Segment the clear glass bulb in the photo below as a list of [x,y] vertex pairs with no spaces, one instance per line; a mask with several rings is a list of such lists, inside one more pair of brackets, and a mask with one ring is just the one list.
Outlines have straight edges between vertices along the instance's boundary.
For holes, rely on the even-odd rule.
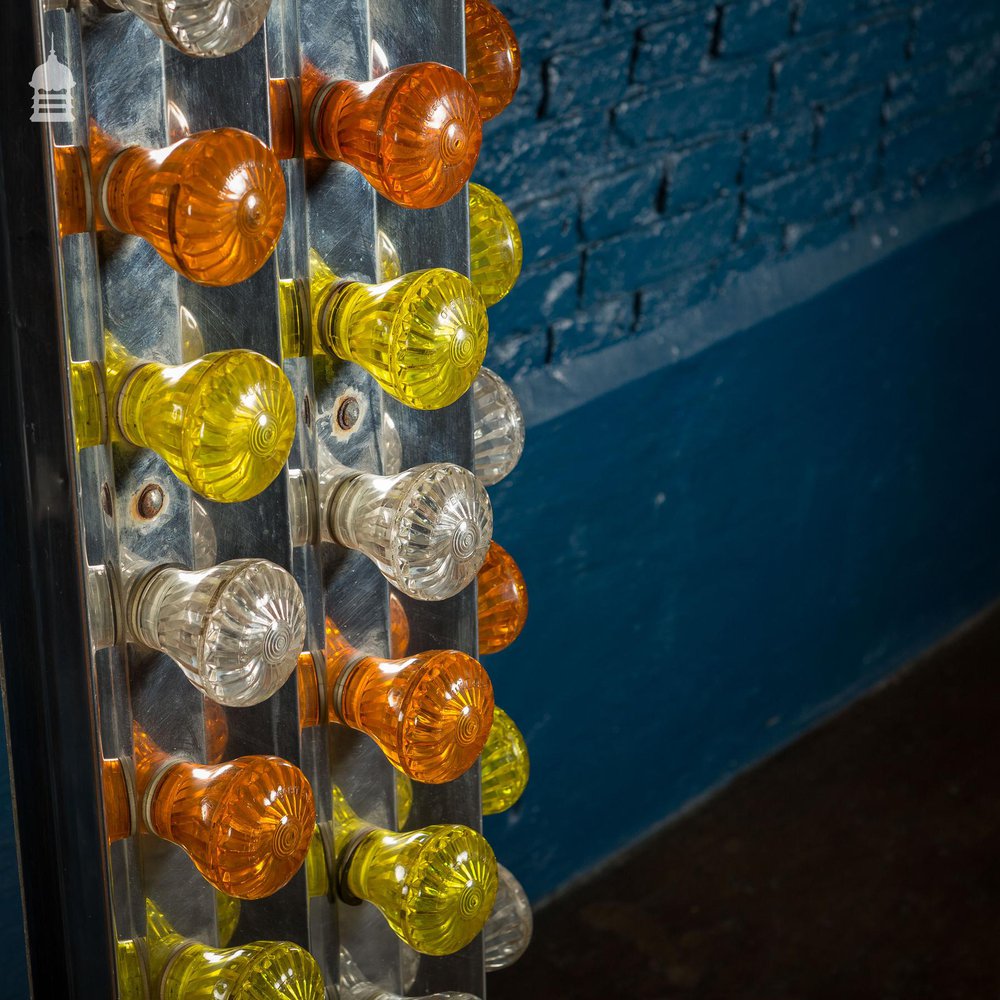
[[499,708],[495,708],[492,728],[483,750],[481,766],[482,807],[484,815],[498,814],[509,809],[519,800],[527,785],[530,773],[530,762],[526,744],[522,734],[508,714]]
[[[387,990],[368,981],[346,948],[340,947],[340,1000],[405,1000],[399,995]],[[413,1000],[479,1000],[469,993],[449,991],[422,996]]]
[[297,410],[293,390],[283,371],[265,356],[244,349],[215,352],[184,365],[170,366],[134,359],[110,336],[105,346],[111,408],[120,434],[128,443],[157,451],[178,478],[202,496],[218,502],[237,502],[255,497],[274,481],[286,462],[295,436]]
[[108,5],[137,15],[155,32],[160,39],[188,55],[202,57],[219,57],[238,51],[255,36],[263,24],[271,4],[271,0],[104,0]]
[[333,622],[328,619],[326,629],[327,699],[330,719],[365,733],[376,742],[394,766],[416,780],[433,785],[454,780],[470,768],[482,752],[493,723],[494,701],[492,683],[477,660],[459,651],[428,651],[396,661],[359,653],[343,637]]
[[136,781],[145,827],[154,834],[183,848],[208,883],[228,895],[250,900],[267,897],[286,885],[304,863],[315,825],[315,805],[311,787],[303,772],[286,761],[272,756],[245,756],[213,767],[170,756],[160,749],[145,732],[137,728],[134,737]]
[[473,385],[475,473],[485,485],[493,485],[505,478],[517,464],[523,452],[525,439],[525,428],[523,415],[515,395],[503,379],[484,366],[480,371]]
[[300,946],[289,942],[256,942],[229,949],[211,947],[181,936],[174,930],[156,904],[147,899],[147,922],[152,982],[160,984],[156,1000],[326,1000],[326,988],[319,968],[312,956]]
[[528,612],[528,595],[524,578],[515,560],[497,543],[493,541],[477,577],[478,588],[477,592],[479,633],[479,652],[481,656],[496,653],[508,647],[518,638],[526,623]]
[[128,604],[130,639],[167,654],[179,664],[192,684],[212,700],[235,708],[257,704],[272,696],[292,674],[305,639],[305,607],[301,592],[291,573],[265,560],[243,559],[228,561],[203,571],[190,571],[172,566],[157,567],[140,578],[131,588]]
[[503,865],[498,865],[498,888],[494,909],[484,928],[484,941],[485,963],[487,972],[500,970],[513,964],[523,955],[531,941],[533,926],[532,910],[526,894],[517,879]]
[[378,193],[404,207],[423,209],[440,206],[457,194],[467,182],[478,159],[483,137],[479,101],[471,85],[460,72],[440,64],[427,62],[403,66],[370,82],[330,81],[311,63],[303,67],[303,106],[309,134],[308,153],[354,165]]
[[452,404],[467,391],[480,370],[487,348],[488,326],[485,302],[467,277],[443,268],[422,270],[376,285],[338,279],[315,251],[311,255],[313,328],[318,346],[328,354],[363,366],[387,393],[412,408],[431,411]]
[[521,56],[517,39],[508,21],[489,0],[465,0],[466,36],[466,75],[477,95],[483,120],[492,119],[511,103],[520,82]]
[[470,218],[470,271],[471,281],[483,297],[488,308],[506,296],[514,286],[521,272],[523,260],[523,245],[519,228],[513,215],[499,196],[483,186],[470,183],[468,190]]
[[459,951],[479,934],[492,909],[497,889],[497,864],[492,850],[481,834],[461,825],[438,824],[406,833],[397,833],[366,824],[353,812],[339,789],[334,788],[334,814],[333,833],[341,893],[346,899],[365,900],[378,907],[395,933],[412,948],[424,955],[443,956]]
[[472,473],[454,464],[421,465],[393,477],[342,470],[326,485],[324,522],[333,541],[368,554],[388,580],[403,593],[420,600],[442,600],[456,595],[473,581],[486,556],[493,530],[492,510],[485,489]]

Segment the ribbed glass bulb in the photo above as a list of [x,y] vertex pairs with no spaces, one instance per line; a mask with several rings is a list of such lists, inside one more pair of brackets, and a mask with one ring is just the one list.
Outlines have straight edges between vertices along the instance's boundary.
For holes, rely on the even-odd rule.
[[430,62],[403,66],[370,82],[328,81],[313,67],[304,67],[303,100],[313,152],[328,159],[346,162],[357,168],[379,194],[404,207],[424,209],[442,205],[456,195],[468,180],[477,161],[483,139],[478,97],[466,78],[450,67]]
[[466,34],[466,75],[477,95],[483,120],[492,119],[510,104],[519,85],[521,69],[521,56],[517,39],[509,23],[496,7],[487,0],[465,0]]
[[[340,1000],[405,1000],[399,995],[387,990],[368,981],[348,951],[342,947],[340,951]],[[478,1000],[475,996],[467,993],[449,991],[418,997],[411,1000]]]
[[327,689],[330,719],[365,733],[374,740],[395,766],[415,780],[434,785],[454,780],[469,769],[479,757],[492,727],[494,707],[492,683],[480,664],[473,658],[457,651],[430,651],[396,661],[361,654],[346,642],[334,623],[328,619],[326,630]]
[[512,213],[497,195],[483,186],[469,183],[471,279],[488,308],[501,300],[511,291],[520,275],[523,261],[523,246],[520,231]]
[[116,941],[116,965],[118,992],[116,1000],[151,1000],[147,952],[145,941],[128,939]]
[[453,403],[467,391],[480,370],[489,338],[485,302],[467,277],[443,268],[431,268],[375,285],[354,281],[340,281],[315,252],[311,253],[313,330],[318,347],[330,355],[362,365],[387,393],[413,409],[435,410]]
[[109,336],[106,347],[109,393],[118,431],[127,442],[156,451],[180,480],[205,498],[220,502],[236,502],[253,498],[272,483],[286,463],[296,430],[296,402],[289,380],[278,366],[260,354],[245,350],[230,350],[209,354],[188,364],[173,366],[135,360]]
[[373,903],[382,913],[395,933],[413,949],[423,954],[441,956],[460,950],[479,934],[493,906],[497,887],[497,864],[492,850],[481,834],[461,825],[438,824],[403,834],[367,825],[352,811],[339,789],[334,789],[334,825],[335,847],[342,895]]
[[424,464],[392,477],[343,470],[326,485],[324,521],[331,539],[346,547],[365,552],[398,590],[418,600],[441,600],[454,596],[471,583],[484,561],[492,535],[494,517],[486,491],[472,473],[454,464]]
[[157,1000],[326,1000],[326,989],[318,965],[306,950],[290,942],[256,942],[229,949],[214,948],[180,936],[170,925],[154,902],[147,900],[147,922],[153,981],[160,984]]
[[303,772],[286,761],[272,756],[247,756],[212,767],[171,757],[154,744],[146,733],[136,730],[135,751],[137,786],[145,824],[150,832],[183,848],[210,885],[232,897],[257,900],[275,893],[292,878],[304,862],[316,821],[313,792]]
[[241,282],[257,272],[271,256],[282,231],[286,207],[286,190],[281,165],[273,152],[256,137],[239,129],[221,128],[197,133],[166,148],[153,150],[137,147],[123,148],[95,126],[91,131],[92,158],[103,218],[109,227],[146,239],[167,263],[185,277],[206,286],[227,286]]
[[523,415],[515,395],[505,381],[485,367],[480,370],[473,386],[475,472],[485,485],[494,485],[508,475],[520,460],[524,448],[525,430]]
[[395,777],[395,801],[397,830],[403,830],[407,826],[413,805],[413,788],[411,780],[406,774],[397,769],[394,773]]
[[479,655],[486,655],[498,652],[510,646],[521,633],[528,615],[528,598],[526,584],[517,563],[495,540],[490,546],[485,561],[477,576],[478,594]]
[[241,913],[241,901],[237,898],[216,890],[216,923],[220,947],[225,947],[232,939],[238,925]]
[[188,55],[202,57],[215,57],[227,55],[240,49],[253,38],[262,26],[271,4],[271,0],[103,0],[110,6],[132,12],[148,24],[161,40]]
[[101,761],[102,775],[102,794],[106,833],[108,842],[112,843],[130,836],[134,831],[135,820],[133,799],[124,763],[119,759],[105,759]]
[[300,589],[289,572],[263,559],[242,559],[225,562],[207,570],[191,571],[171,566],[157,567],[140,578],[131,588],[128,604],[130,639],[167,654],[179,664],[193,685],[214,701],[237,708],[260,703],[273,695],[291,675],[305,639],[305,607]]
[[530,903],[523,888],[515,877],[503,865],[498,865],[498,889],[494,908],[484,928],[484,948],[486,969],[490,972],[509,967],[521,957],[530,943],[533,930],[533,919]]
[[518,801],[527,785],[530,772],[530,761],[524,737],[509,715],[500,708],[495,708],[493,725],[482,754],[481,767],[482,808],[484,815],[498,814],[510,808]]

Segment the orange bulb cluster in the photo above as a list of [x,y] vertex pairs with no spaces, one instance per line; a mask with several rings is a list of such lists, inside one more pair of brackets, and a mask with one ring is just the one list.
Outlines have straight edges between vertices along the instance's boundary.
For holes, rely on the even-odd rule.
[[[355,167],[381,195],[406,208],[431,208],[445,203],[458,193],[468,180],[477,161],[482,143],[482,125],[477,96],[468,81],[453,68],[429,62],[404,66],[369,82],[331,81],[309,62],[303,67],[302,100],[306,155],[345,162]],[[294,104],[284,87],[272,87],[272,117],[278,124],[279,147],[286,155],[296,144],[288,138],[293,128]]]
[[155,834],[183,848],[209,883],[231,896],[246,899],[261,899],[282,888],[303,865],[316,819],[312,789],[300,770],[282,759],[269,756],[247,756],[212,767],[170,757],[154,744],[147,734],[137,729],[135,736],[137,789],[145,827]]
[[479,100],[481,116],[484,121],[491,119],[505,109],[512,101],[520,81],[521,65],[520,49],[515,35],[507,19],[489,0],[465,0],[466,38],[466,75]]

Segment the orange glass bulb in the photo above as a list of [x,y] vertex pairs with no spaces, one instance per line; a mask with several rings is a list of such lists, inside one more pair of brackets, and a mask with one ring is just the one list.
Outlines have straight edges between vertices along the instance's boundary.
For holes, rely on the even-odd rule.
[[130,786],[130,775],[126,773],[125,764],[119,759],[103,759],[102,764],[102,786],[106,833],[108,842],[112,843],[131,836],[134,831],[134,811],[133,796]]
[[247,756],[212,767],[172,757],[159,749],[145,733],[137,729],[135,736],[137,788],[145,826],[151,832],[183,848],[208,882],[223,893],[243,899],[261,899],[283,887],[303,865],[315,823],[315,809],[312,788],[300,770],[282,759],[269,756]]
[[328,619],[326,649],[327,683],[329,719],[367,734],[377,743],[391,763],[413,779],[430,785],[452,781],[472,767],[486,742],[493,723],[494,702],[492,685],[486,672],[474,658],[457,651],[431,651],[395,660],[360,654],[347,643],[334,623]]
[[158,151],[139,147],[122,148],[108,135],[92,125],[91,141],[94,190],[100,203],[102,225],[146,239],[169,265],[192,281],[208,286],[227,286],[243,281],[257,272],[271,256],[281,233],[286,209],[286,189],[279,160],[257,137],[235,128],[221,128],[197,133]]
[[484,121],[492,119],[511,103],[520,82],[521,56],[517,39],[508,21],[494,5],[486,0],[465,0],[466,32],[466,75],[479,99],[481,117]]
[[369,82],[326,81],[314,66],[303,69],[303,105],[311,145],[306,152],[353,165],[381,195],[406,208],[431,208],[444,204],[460,191],[469,178],[478,158],[483,137],[478,98],[466,78],[450,67],[430,62],[404,66]]
[[528,612],[528,596],[524,578],[515,560],[497,542],[491,542],[485,561],[477,576],[478,591],[479,655],[495,653],[508,647],[517,639],[525,624]]

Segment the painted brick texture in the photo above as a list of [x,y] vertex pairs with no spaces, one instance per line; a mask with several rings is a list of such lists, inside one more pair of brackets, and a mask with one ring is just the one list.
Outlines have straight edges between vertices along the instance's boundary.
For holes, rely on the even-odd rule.
[[523,46],[522,85],[513,105],[490,124],[475,179],[498,191],[516,213],[525,239],[525,270],[515,291],[491,311],[490,363],[507,376],[586,353],[660,327],[678,313],[712,296],[731,274],[837,240],[873,213],[901,211],[917,200],[941,199],[963,185],[1000,176],[1000,4],[968,0],[500,0]]

